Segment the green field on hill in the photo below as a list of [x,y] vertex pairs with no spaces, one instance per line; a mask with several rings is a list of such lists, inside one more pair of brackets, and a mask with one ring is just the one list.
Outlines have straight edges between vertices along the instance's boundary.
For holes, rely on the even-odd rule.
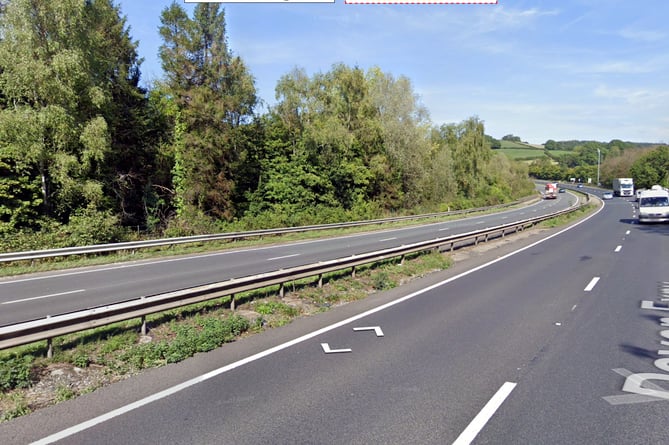
[[[546,156],[542,147],[534,146],[520,142],[501,140],[501,147],[503,148],[496,150],[503,153],[511,159],[516,160],[529,160],[538,159]],[[550,152],[556,156],[570,153],[569,151],[561,150],[554,150]]]
[[502,150],[503,149],[527,149],[543,151],[543,146],[534,146],[526,143],[506,140],[500,140]]

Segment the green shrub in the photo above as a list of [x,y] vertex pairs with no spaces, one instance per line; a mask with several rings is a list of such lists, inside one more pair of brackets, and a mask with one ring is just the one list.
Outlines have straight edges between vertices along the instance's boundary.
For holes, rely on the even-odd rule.
[[70,216],[68,224],[64,226],[64,230],[69,237],[68,244],[72,246],[78,246],[118,242],[124,240],[123,231],[120,225],[118,216],[109,211],[100,211],[90,208],[78,210]]
[[74,355],[71,360],[71,363],[75,366],[81,368],[86,368],[90,364],[90,360],[89,356],[85,353],[81,353]]
[[31,382],[31,374],[33,359],[31,355],[20,357],[13,357],[0,361],[0,389],[4,391],[13,390],[11,389],[28,387]]
[[175,336],[172,340],[136,345],[121,354],[120,359],[136,369],[142,369],[168,363],[175,363],[183,360],[199,352],[206,352],[216,348],[227,342],[232,341],[238,336],[250,328],[250,322],[242,316],[232,315],[226,318],[195,318],[196,325],[175,326]]
[[375,289],[380,290],[385,290],[394,288],[397,284],[390,279],[388,272],[384,270],[380,270],[372,275],[372,284]]
[[299,315],[299,310],[294,307],[278,301],[265,301],[257,303],[254,307],[254,311],[262,315],[280,314],[293,317]]
[[0,417],[0,422],[2,422],[26,415],[31,412],[31,411],[23,395],[17,393],[12,395],[11,398],[13,403],[13,407],[5,411]]

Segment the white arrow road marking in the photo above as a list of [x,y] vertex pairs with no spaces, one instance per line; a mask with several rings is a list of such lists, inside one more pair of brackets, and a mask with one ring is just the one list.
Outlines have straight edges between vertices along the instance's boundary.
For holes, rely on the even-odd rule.
[[[651,396],[653,395],[637,394],[624,394],[624,395],[602,396],[603,399],[612,405],[643,403],[667,400],[666,398]],[[612,370],[626,378],[634,374],[625,368],[616,368]],[[645,387],[652,390],[665,391],[662,387],[653,383],[646,381],[645,383]]]
[[374,326],[376,327],[357,327],[352,329],[355,331],[367,331],[371,330],[375,331],[377,337],[383,337],[384,333],[383,332],[379,326]]
[[59,296],[72,294],[76,293],[80,293],[85,291],[85,289],[81,289],[77,290],[63,292],[35,297],[28,298],[17,300],[9,301],[1,303],[2,304],[10,304],[17,303],[34,300],[47,298]]
[[341,353],[352,352],[352,349],[347,348],[343,349],[332,349],[330,348],[328,343],[321,343],[321,346],[326,354],[333,353]]

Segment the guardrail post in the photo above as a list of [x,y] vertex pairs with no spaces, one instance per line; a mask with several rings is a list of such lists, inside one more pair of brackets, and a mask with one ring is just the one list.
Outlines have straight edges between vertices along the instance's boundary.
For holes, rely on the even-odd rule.
[[230,295],[230,309],[231,311],[235,311],[236,300],[235,299],[235,295],[234,293]]
[[285,283],[281,283],[280,285],[279,292],[279,297],[282,298],[284,297],[285,293]]
[[142,336],[146,336],[147,335],[147,331],[146,316],[142,316],[141,319],[141,334]]
[[[404,265],[405,257],[405,255],[401,255],[400,259],[400,263],[398,264],[403,265]],[[438,253],[438,249],[437,247],[437,251]]]
[[318,288],[322,288],[323,284],[323,275],[322,273],[318,275],[318,282],[317,286]]
[[477,246],[478,244],[478,236],[474,236],[474,245]]
[[47,358],[53,358],[53,345],[52,338],[48,338],[47,341]]
[[352,278],[355,278],[356,274],[356,266],[352,266],[352,270],[351,275]]

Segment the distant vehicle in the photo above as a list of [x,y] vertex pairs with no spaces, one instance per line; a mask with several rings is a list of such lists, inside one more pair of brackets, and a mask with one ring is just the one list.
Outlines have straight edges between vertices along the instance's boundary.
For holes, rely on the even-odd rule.
[[634,186],[632,178],[613,178],[613,191],[614,195],[619,196],[627,196],[631,197],[634,196]]
[[547,183],[545,186],[544,195],[544,199],[556,199],[557,197],[558,190],[557,183]]
[[602,196],[602,199],[607,200],[613,199],[613,193],[611,192],[604,192]]
[[659,189],[646,190],[640,193],[638,207],[639,205],[638,219],[639,223],[652,222],[669,222],[669,191],[665,190],[660,187]]
[[583,184],[580,184],[580,182],[577,186],[577,188],[583,188]]
[[559,193],[564,193],[567,191],[563,188],[560,188],[559,191]]

